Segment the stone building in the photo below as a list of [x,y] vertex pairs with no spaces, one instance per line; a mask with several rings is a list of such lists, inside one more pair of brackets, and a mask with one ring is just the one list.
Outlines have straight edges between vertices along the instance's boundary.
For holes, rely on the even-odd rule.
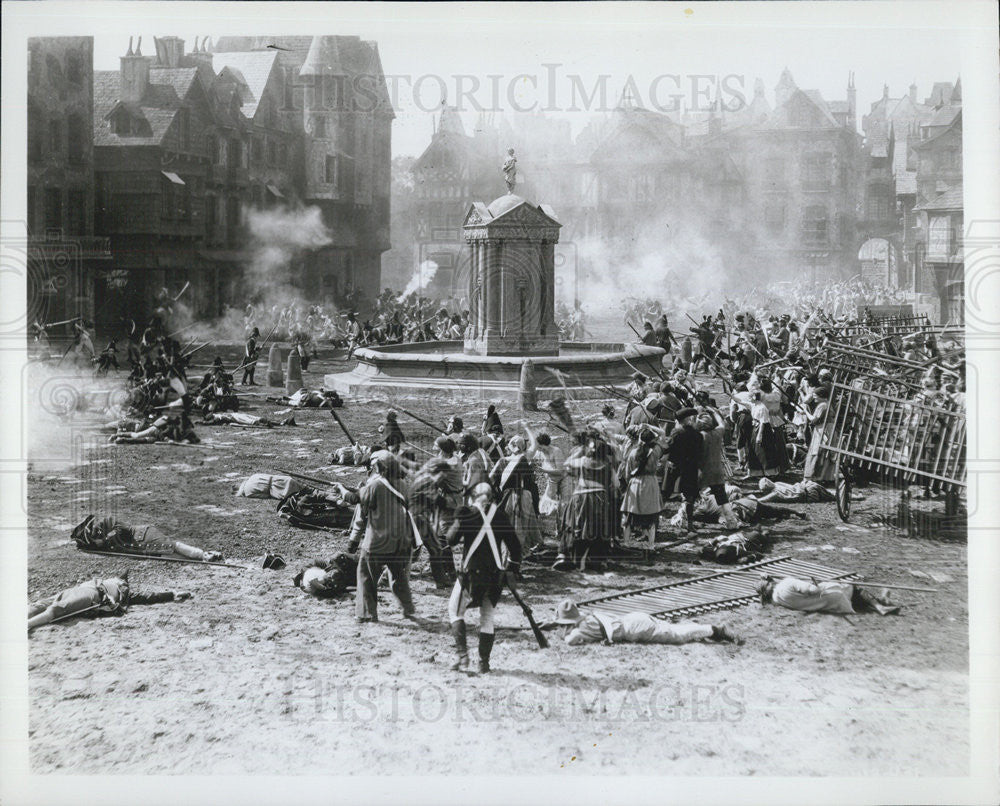
[[913,146],[917,154],[916,193],[918,202],[914,208],[917,219],[915,227],[914,293],[931,295],[942,321],[964,322],[964,278],[962,168],[962,118],[960,100],[953,91],[929,120],[920,126],[920,141]]
[[746,259],[755,266],[754,273],[766,281],[806,276],[818,280],[832,277],[845,279],[854,273],[857,262],[857,222],[861,175],[861,139],[856,130],[856,98],[852,75],[847,82],[846,100],[827,102],[817,90],[803,90],[796,85],[790,72],[785,68],[775,88],[775,108],[744,123],[738,119],[724,135],[724,141],[744,179],[745,216],[749,231],[756,235]]
[[373,298],[379,291],[382,253],[389,249],[390,209],[391,124],[394,116],[376,43],[355,36],[221,37],[212,52],[216,59],[235,67],[273,53],[281,97],[273,116],[280,128],[295,135],[287,153],[296,196],[307,204],[319,207],[333,243],[310,255],[301,267],[301,284],[318,298]]
[[94,147],[90,121],[93,115],[93,37],[41,37],[28,40],[27,112],[28,120],[27,187],[28,321],[53,322],[79,316],[91,321],[95,314],[95,294],[108,282],[111,254],[108,240],[94,235]]
[[[927,205],[962,182],[961,143],[961,82],[937,82],[923,102],[918,101],[917,86],[911,84],[906,95],[892,98],[888,85],[884,88],[882,97],[871,105],[870,112],[862,118],[862,128],[865,134],[866,178],[865,216],[861,223],[863,236],[874,238],[872,244],[866,241],[859,256],[864,270],[866,259],[879,252],[886,254],[896,267],[888,283],[910,293],[918,308],[926,308],[936,313],[949,307],[941,298],[944,264],[937,260],[934,268],[926,261],[928,210]],[[886,175],[885,164],[876,157],[888,144],[892,146],[891,179]],[[893,215],[884,216],[891,203]],[[889,196],[890,186],[895,196]]]
[[391,110],[376,45],[356,37],[310,36],[277,38],[224,37],[211,49],[206,39],[189,52],[179,37],[156,38],[151,56],[141,53],[141,39],[120,60],[120,70],[96,72],[93,81],[95,104],[92,124],[96,166],[97,230],[111,238],[117,277],[127,278],[123,288],[109,292],[102,323],[110,328],[127,309],[135,317],[147,315],[163,295],[176,296],[188,282],[193,290],[184,298],[200,316],[216,316],[229,304],[240,308],[260,287],[246,272],[255,262],[255,242],[246,222],[248,211],[307,205],[320,208],[331,242],[292,265],[285,281],[316,302],[372,297],[378,291],[381,253],[388,248]]
[[[556,265],[573,263],[579,271],[613,272],[618,266],[647,262],[652,251],[686,263],[675,267],[681,274],[694,270],[700,260],[722,260],[744,276],[779,279],[808,275],[848,277],[856,272],[859,242],[858,205],[863,193],[862,144],[856,129],[856,103],[852,78],[844,101],[826,102],[817,91],[799,89],[786,69],[775,90],[776,106],[767,103],[762,82],[756,81],[753,97],[739,109],[727,109],[718,97],[709,111],[692,114],[665,114],[641,108],[625,97],[609,115],[594,119],[576,139],[540,114],[525,116],[521,129],[480,119],[473,137],[466,134],[455,110],[446,110],[425,153],[415,163],[414,180],[426,202],[419,207],[421,259],[447,253],[445,245],[471,199],[492,197],[497,191],[503,146],[514,146],[524,169],[517,192],[550,204],[563,226]],[[453,262],[461,259],[461,242],[455,242]],[[714,255],[706,257],[698,245],[710,244]],[[594,254],[613,265],[591,265]]]

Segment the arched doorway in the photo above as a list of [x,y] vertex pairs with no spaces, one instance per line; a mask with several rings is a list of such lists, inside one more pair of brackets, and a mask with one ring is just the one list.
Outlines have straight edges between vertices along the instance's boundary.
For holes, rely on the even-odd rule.
[[869,238],[861,246],[858,252],[861,278],[864,282],[888,288],[895,288],[899,286],[896,262],[896,251],[894,245],[888,240],[884,238]]

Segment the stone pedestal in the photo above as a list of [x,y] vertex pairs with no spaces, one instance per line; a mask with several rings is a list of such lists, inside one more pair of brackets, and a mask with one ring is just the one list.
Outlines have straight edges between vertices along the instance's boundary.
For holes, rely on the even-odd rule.
[[303,388],[303,384],[300,361],[297,351],[292,350],[288,356],[285,384],[285,391],[287,395],[291,395]]
[[560,225],[550,207],[533,205],[519,196],[508,194],[487,205],[474,203],[466,216],[463,230],[471,252],[469,287],[470,325],[464,347],[466,353],[488,356],[553,355],[558,354],[558,331],[554,311],[554,246],[558,241]]
[[281,349],[278,344],[272,344],[268,357],[267,385],[273,387],[281,387],[283,375],[282,368]]

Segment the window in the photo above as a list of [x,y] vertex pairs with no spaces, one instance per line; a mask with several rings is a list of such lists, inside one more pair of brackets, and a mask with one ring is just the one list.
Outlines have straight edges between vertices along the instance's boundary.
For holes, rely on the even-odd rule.
[[80,55],[72,52],[68,57],[67,62],[67,77],[69,82],[75,86],[82,86],[84,83],[84,78],[83,61]]
[[325,163],[325,183],[336,186],[338,183],[338,157],[327,155]]
[[273,167],[277,165],[277,144],[272,140],[267,141],[267,164]]
[[176,205],[174,185],[169,179],[163,178],[160,195],[161,203],[161,219],[166,220],[172,220],[175,215],[175,203]]
[[884,188],[875,188],[869,194],[867,201],[867,216],[869,220],[876,221],[883,221],[888,219],[891,214],[890,201]]
[[45,208],[44,223],[45,229],[62,229],[62,207],[61,190],[58,188],[46,188],[44,198]]
[[821,206],[814,206],[806,208],[803,218],[803,240],[806,244],[818,246],[825,245],[828,239],[828,214],[826,208]]
[[288,161],[288,148],[286,144],[280,144],[278,150],[278,163],[280,167],[287,167]]
[[37,188],[30,184],[27,188],[27,224],[29,233],[35,233],[37,226]]
[[313,133],[314,137],[321,139],[325,139],[327,137],[326,128],[326,119],[322,116],[318,116],[314,118]]
[[49,54],[46,59],[46,64],[49,83],[55,85],[59,86],[63,84],[63,72],[61,64],[56,56]]
[[251,142],[251,159],[254,165],[259,165],[263,160],[263,154],[264,150],[262,137],[258,136],[254,136]]
[[243,163],[242,144],[240,140],[236,139],[231,139],[229,142],[229,158],[228,163],[230,168],[235,169],[241,167]]
[[44,145],[45,129],[44,118],[40,111],[34,105],[30,105],[28,112],[28,128],[27,132],[28,148],[28,158],[30,163],[37,163],[42,161],[44,152]]
[[782,201],[772,201],[766,205],[764,214],[766,227],[770,233],[776,235],[782,233],[785,228],[786,212],[785,203]]
[[80,115],[74,114],[69,117],[67,122],[68,134],[68,159],[71,164],[82,164],[85,160],[85,154],[84,150],[88,139],[85,132],[83,119]]
[[829,185],[831,176],[831,155],[827,153],[804,154],[802,165],[802,175],[803,189],[808,190],[826,189]]
[[206,139],[206,149],[208,157],[213,165],[218,164],[219,160],[219,145],[216,137],[212,136],[208,136]]
[[949,216],[939,216],[931,219],[929,225],[927,251],[926,257],[928,261],[946,261],[952,253],[952,243],[954,235]]
[[187,184],[179,190],[179,217],[183,222],[190,223],[192,219],[191,190],[190,185]]
[[66,231],[68,235],[82,235],[86,234],[85,220],[86,214],[86,196],[83,190],[75,189],[68,192],[67,205],[67,227]]
[[190,149],[190,119],[189,110],[185,108],[180,108],[177,113],[177,127],[179,148],[185,150]]
[[236,248],[238,241],[240,220],[241,214],[241,206],[239,198],[234,196],[230,196],[227,201],[227,245],[231,248]]
[[323,78],[323,102],[324,108],[332,110],[340,110],[343,99],[344,80],[342,76],[327,76]]
[[62,149],[62,130],[60,120],[52,120],[49,124],[49,136],[50,152],[54,154],[59,154]]
[[205,227],[207,239],[212,240],[215,235],[217,223],[216,197],[211,195],[207,195],[204,200],[205,210]]

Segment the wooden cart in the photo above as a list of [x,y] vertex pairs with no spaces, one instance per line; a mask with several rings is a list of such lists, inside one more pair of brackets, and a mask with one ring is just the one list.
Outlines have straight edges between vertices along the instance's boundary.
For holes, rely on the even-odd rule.
[[837,511],[845,523],[850,517],[852,488],[858,481],[890,484],[903,490],[910,484],[919,484],[946,495],[946,514],[954,515],[958,511],[959,497],[966,487],[966,411],[930,405],[919,398],[905,399],[879,391],[834,382],[823,428],[820,450],[828,455],[835,464]]

